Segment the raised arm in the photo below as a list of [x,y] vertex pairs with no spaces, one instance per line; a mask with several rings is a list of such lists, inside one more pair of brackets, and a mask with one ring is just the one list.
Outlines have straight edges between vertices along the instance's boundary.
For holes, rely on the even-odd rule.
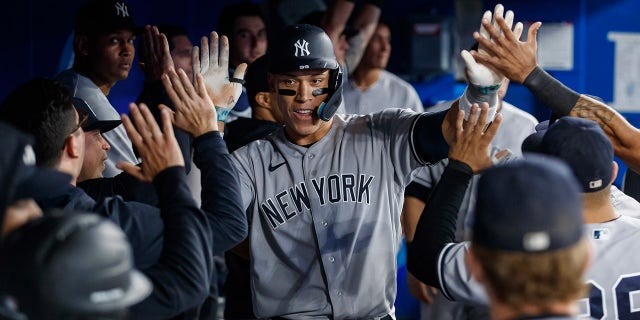
[[408,247],[407,266],[409,271],[421,281],[431,286],[440,288],[440,282],[438,278],[438,256],[447,243],[455,242],[455,234],[456,222],[460,205],[473,174],[481,171],[492,165],[490,154],[490,144],[498,129],[502,120],[501,115],[497,115],[492,125],[485,131],[487,125],[488,107],[485,103],[479,115],[477,105],[472,106],[468,120],[463,122],[461,116],[456,123],[455,137],[450,143],[449,157],[450,161],[445,170],[439,183],[435,186],[420,218],[412,242]]
[[161,216],[164,221],[164,242],[161,255],[157,263],[143,271],[153,283],[155,289],[147,299],[131,308],[132,318],[148,319],[153,318],[169,318],[202,302],[209,291],[209,285],[213,270],[211,231],[204,213],[198,209],[186,182],[186,176],[183,168],[184,162],[174,135],[168,108],[161,110],[162,128],[161,131],[148,108],[143,103],[139,106],[131,103],[130,108],[131,120],[127,115],[122,116],[124,126],[133,144],[137,149],[142,159],[141,166],[123,163],[119,164],[120,168],[141,180],[153,182],[159,195]]
[[[193,138],[194,162],[201,172],[202,192],[201,190],[202,208],[207,215],[210,226],[213,232],[214,248],[213,254],[219,254],[231,248],[247,236],[247,225],[246,216],[241,206],[240,190],[238,174],[232,162],[226,146],[219,132],[219,123],[216,109],[208,92],[224,92],[224,90],[209,90],[205,85],[205,80],[202,74],[195,74],[195,87],[191,83],[185,72],[180,69],[177,73],[172,70],[163,77],[163,84],[175,107],[175,111],[173,115],[174,125],[188,132]],[[225,79],[215,79],[220,83],[225,83],[230,86],[241,85],[238,83],[231,83]],[[226,77],[229,69],[225,68],[223,72],[217,72],[218,77]]]
[[[357,30],[357,34],[349,39],[347,39],[349,46],[345,54],[345,61],[348,67],[351,72],[356,69],[360,61],[369,41],[374,33],[380,17],[381,11],[382,0],[367,0],[362,4],[353,20],[352,25],[355,30]],[[335,48],[339,44],[340,38],[347,25],[350,16],[354,8],[354,1],[346,0],[335,0],[324,16],[322,27],[329,36]]]
[[537,61],[537,33],[542,24],[538,22],[531,25],[528,31],[527,41],[520,41],[518,36],[509,29],[503,19],[497,17],[495,26],[483,19],[482,24],[491,40],[479,33],[474,33],[474,38],[485,47],[486,53],[480,52],[471,52],[476,61],[497,70],[513,81],[525,85],[530,91],[556,114],[562,116],[568,115],[592,120],[598,122],[612,142],[616,156],[620,157],[633,171],[640,172],[640,130],[634,127],[619,113],[609,106],[585,95],[577,93],[563,84],[540,68]]

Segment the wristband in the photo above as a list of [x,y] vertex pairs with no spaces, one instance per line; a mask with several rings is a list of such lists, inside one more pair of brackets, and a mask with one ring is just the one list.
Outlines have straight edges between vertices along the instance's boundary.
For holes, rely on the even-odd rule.
[[459,109],[464,111],[464,119],[468,120],[472,104],[476,103],[480,106],[481,103],[486,102],[489,104],[488,116],[487,121],[492,122],[497,111],[498,103],[498,96],[497,91],[501,84],[502,83],[490,86],[478,86],[471,84],[469,84],[462,95],[459,100]]
[[526,78],[523,83],[538,99],[555,113],[561,116],[568,115],[571,110],[575,105],[580,97],[580,94],[567,87],[556,79],[540,68],[536,66],[530,74]]
[[229,113],[231,109],[227,109],[222,107],[217,106],[215,107],[217,115],[217,120],[226,123],[227,118]]

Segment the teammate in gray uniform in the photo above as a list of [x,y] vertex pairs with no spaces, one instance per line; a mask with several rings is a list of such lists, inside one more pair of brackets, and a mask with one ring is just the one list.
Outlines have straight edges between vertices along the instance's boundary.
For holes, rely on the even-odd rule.
[[[638,266],[640,262],[637,256],[628,254],[630,248],[634,248],[640,240],[640,222],[636,219],[619,215],[613,207],[610,198],[610,186],[617,173],[617,166],[613,159],[613,147],[596,123],[588,120],[565,117],[559,120],[548,129],[536,133],[527,138],[523,144],[523,151],[531,151],[540,152],[557,157],[566,162],[579,182],[582,193],[582,215],[586,225],[584,234],[595,248],[595,260],[585,276],[591,287],[588,297],[580,301],[580,316],[601,319],[621,319],[634,317],[637,312],[633,309],[634,298],[633,293],[639,287]],[[465,242],[443,246],[436,260],[436,255],[429,256],[434,259],[426,263],[437,269],[437,276],[421,269],[422,263],[415,257],[424,253],[419,245],[411,248],[412,262],[410,266],[426,283],[436,283],[448,297],[458,301],[481,303],[484,296],[476,283],[467,282],[469,270],[465,266],[464,258]],[[435,222],[422,218],[415,237],[421,239],[420,243],[439,240],[429,238],[426,226]],[[548,206],[549,198],[544,196],[544,207]],[[484,192],[480,184],[479,197]],[[476,209],[476,221],[479,214]]]
[[[125,2],[118,0],[93,0],[78,11],[75,24],[74,49],[75,56],[73,68],[59,74],[56,79],[70,89],[72,95],[83,100],[89,105],[100,120],[120,120],[119,114],[106,98],[110,91],[117,81],[126,79],[133,63],[135,48],[133,43],[135,39],[135,27],[130,9]],[[104,135],[111,148],[102,174],[106,177],[112,177],[121,172],[115,165],[121,161],[137,163],[137,158],[133,151],[131,142],[127,136],[123,126],[119,126]]]
[[[508,88],[509,81],[507,79],[502,85],[499,91],[499,106],[498,111],[502,116],[503,122],[491,144],[491,155],[495,156],[502,150],[508,149],[508,154],[501,154],[500,162],[521,157],[520,147],[524,139],[535,131],[535,127],[538,122],[533,116],[502,100]],[[448,163],[448,158],[434,165],[417,169],[414,173],[414,179],[405,191],[403,214],[405,221],[403,228],[407,242],[411,242],[416,225],[424,208],[431,191],[440,179]],[[487,312],[473,308],[467,308],[461,304],[452,302],[430,289],[409,274],[407,278],[407,283],[412,294],[421,301],[421,319],[437,319],[445,317],[455,319],[479,319],[481,315],[477,312]],[[471,224],[473,208],[475,201],[475,191],[480,175],[475,175],[466,192],[459,211],[458,223],[456,229],[456,240],[462,241]],[[450,107],[452,102],[446,102],[429,108],[429,111],[437,111],[444,110]]]
[[411,84],[392,73],[386,70],[391,51],[391,29],[386,23],[379,22],[372,37],[369,42],[361,60],[351,75],[349,81],[345,83],[344,94],[346,112],[354,114],[366,114],[383,110],[387,108],[408,108],[418,112],[423,112],[424,108],[421,99]]
[[278,104],[273,113],[285,127],[232,153],[240,175],[243,201],[250,222],[249,251],[251,262],[251,282],[255,316],[259,317],[356,319],[393,319],[396,290],[396,256],[401,238],[400,213],[403,192],[413,170],[419,166],[444,158],[448,149],[445,141],[453,141],[455,123],[462,123],[462,114],[457,109],[430,115],[395,109],[363,116],[333,115],[341,99],[341,75],[329,37],[319,28],[308,25],[296,25],[285,28],[280,34],[280,43],[272,48],[269,72],[269,88]]

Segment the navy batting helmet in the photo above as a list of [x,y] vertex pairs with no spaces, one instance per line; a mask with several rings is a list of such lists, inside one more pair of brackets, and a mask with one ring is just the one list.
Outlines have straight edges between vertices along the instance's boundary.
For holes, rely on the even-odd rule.
[[[315,26],[304,24],[299,24],[286,27],[282,32],[280,32],[275,45],[271,47],[270,55],[271,59],[269,66],[269,72],[273,74],[281,74],[298,70],[313,69],[329,69],[330,73],[329,88],[327,88],[328,95],[327,99],[320,105],[317,112],[321,120],[329,121],[336,111],[342,102],[342,90],[343,74],[336,58],[331,40],[323,30]],[[320,92],[321,95],[326,92]]]
[[111,222],[94,214],[55,211],[45,217],[31,222],[10,234],[4,243],[0,251],[2,286],[0,290],[10,295],[17,300],[21,312],[25,313],[31,319],[62,319],[75,316],[119,317],[132,305],[138,303],[150,294],[152,287],[150,281],[133,267],[133,260],[130,246],[123,231]]

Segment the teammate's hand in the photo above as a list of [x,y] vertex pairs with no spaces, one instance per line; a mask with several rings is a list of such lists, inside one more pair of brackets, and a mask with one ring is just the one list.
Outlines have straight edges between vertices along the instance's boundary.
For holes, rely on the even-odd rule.
[[164,108],[160,110],[162,121],[162,131],[161,131],[152,114],[145,104],[141,103],[139,106],[132,102],[129,106],[131,119],[126,114],[121,116],[123,124],[130,139],[137,150],[142,160],[140,167],[127,162],[118,162],[117,167],[144,182],[152,182],[156,175],[160,172],[170,167],[177,166],[184,166],[184,160],[173,131],[170,115],[168,108]]
[[138,59],[140,59],[139,66],[142,70],[147,78],[153,80],[159,80],[162,74],[168,72],[174,65],[170,52],[168,42],[166,37],[164,34],[160,33],[156,26],[152,26],[146,25],[145,31],[142,35],[142,49]]
[[187,132],[194,138],[211,131],[218,131],[218,126],[216,110],[205,88],[203,76],[200,74],[195,74],[195,86],[191,84],[190,80],[185,72],[179,69],[177,74],[173,68],[167,74],[162,75],[162,83],[175,109],[173,113],[167,106],[160,105],[160,109],[166,109],[172,116],[172,121],[175,126]]
[[[464,50],[460,53],[466,65],[468,81],[472,84],[481,87],[492,87],[501,84],[504,79],[503,74],[484,65],[476,63],[469,51]],[[493,13],[489,10],[485,11],[480,28],[479,34],[483,37],[491,42],[492,40],[491,34],[487,30],[484,23],[487,22],[491,25],[497,27],[497,23],[496,19],[502,19],[510,31],[514,20],[514,12],[509,9],[503,18],[504,8],[501,4],[497,4]],[[485,49],[486,43],[479,42],[478,51],[482,53],[486,53]],[[522,23],[516,23],[516,32],[522,32]]]
[[489,109],[488,104],[484,103],[480,109],[477,104],[473,104],[467,121],[459,120],[456,126],[456,136],[449,150],[449,158],[462,162],[470,166],[474,173],[478,173],[494,164],[490,153],[490,145],[502,121],[502,116],[498,114],[490,125],[487,120]]
[[243,63],[237,66],[232,78],[229,80],[229,43],[226,36],[222,36],[220,40],[221,47],[219,51],[218,33],[212,31],[210,40],[205,36],[201,38],[201,49],[199,50],[197,46],[193,48],[193,65],[194,79],[196,74],[200,74],[203,76],[206,89],[215,106],[224,109],[229,110],[234,107],[242,91],[242,85],[247,64]]
[[473,52],[471,53],[477,62],[499,72],[508,78],[518,83],[523,83],[526,78],[537,65],[537,32],[541,26],[541,22],[536,22],[529,27],[527,41],[522,43],[519,39],[523,30],[521,23],[516,24],[516,27],[512,31],[510,25],[501,17],[495,17],[495,23],[493,24],[485,20],[481,21],[486,35],[476,32],[472,34],[484,51]]

